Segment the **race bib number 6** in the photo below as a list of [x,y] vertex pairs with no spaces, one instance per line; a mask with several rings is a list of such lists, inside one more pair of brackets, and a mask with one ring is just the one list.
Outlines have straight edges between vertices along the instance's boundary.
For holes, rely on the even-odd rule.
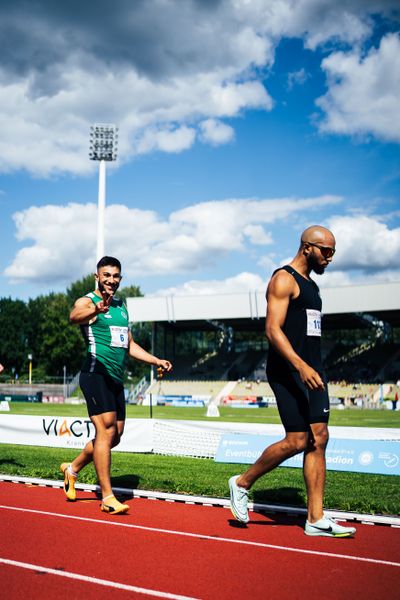
[[119,347],[128,348],[128,327],[116,326],[110,326],[111,340],[110,347]]
[[310,309],[306,309],[307,319],[307,336],[321,336],[321,312],[317,310]]

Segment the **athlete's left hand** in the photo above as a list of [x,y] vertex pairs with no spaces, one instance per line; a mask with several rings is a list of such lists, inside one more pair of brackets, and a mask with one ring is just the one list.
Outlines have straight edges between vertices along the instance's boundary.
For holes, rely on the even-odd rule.
[[158,359],[157,364],[157,370],[161,368],[163,372],[164,371],[169,372],[172,370],[172,364],[170,361],[162,359]]

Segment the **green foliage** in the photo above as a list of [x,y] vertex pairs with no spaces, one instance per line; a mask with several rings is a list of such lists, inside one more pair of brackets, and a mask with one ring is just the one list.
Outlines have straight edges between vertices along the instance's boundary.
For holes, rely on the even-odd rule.
[[40,296],[34,299],[30,299],[28,303],[28,330],[29,348],[33,355],[33,365],[35,369],[40,363],[40,359],[42,348],[42,341],[40,335],[41,328],[43,327],[43,317],[46,306],[48,302],[48,296]]
[[139,286],[132,285],[130,286],[123,287],[118,290],[117,295],[121,298],[126,302],[127,297],[141,297],[144,295],[141,291]]
[[96,288],[96,282],[93,274],[90,274],[71,284],[69,288],[67,288],[66,294],[71,308],[77,299],[82,297]]
[[[68,374],[75,374],[80,368],[84,356],[85,346],[79,327],[73,326],[69,323],[69,314],[76,300],[96,288],[94,275],[90,274],[71,284],[65,293],[52,293],[31,299],[27,303],[9,298],[0,298],[0,330],[2,334],[2,342],[0,348],[0,362],[5,368],[0,380],[10,380],[17,374],[26,378],[28,373],[28,354],[32,354],[33,378],[44,380],[48,377],[62,377],[64,365]],[[129,367],[134,381],[139,379],[149,371],[148,367],[132,361]],[[142,295],[139,287],[132,285],[121,289],[117,294],[123,298]],[[139,337],[145,341],[144,347],[149,349],[151,344],[151,329],[150,338],[147,331],[140,332]]]
[[40,362],[48,374],[57,375],[62,375],[64,364],[67,368],[67,372],[74,373],[78,371],[84,355],[84,343],[79,328],[70,325],[69,320],[70,307],[66,294],[50,294],[42,315],[42,319],[38,333],[41,340]]
[[20,300],[13,300],[10,298],[2,298],[0,301],[0,329],[1,333],[0,360],[6,370],[12,372],[13,368],[15,373],[21,374],[28,362],[27,356],[31,351],[29,343],[29,312],[26,304]]

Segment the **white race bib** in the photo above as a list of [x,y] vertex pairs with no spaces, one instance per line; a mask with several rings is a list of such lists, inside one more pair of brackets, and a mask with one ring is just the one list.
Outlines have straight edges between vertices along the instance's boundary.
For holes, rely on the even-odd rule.
[[119,347],[128,348],[128,327],[118,326],[110,326],[111,341],[110,346],[113,347]]
[[306,309],[307,319],[307,336],[321,336],[321,312],[317,310],[311,309]]

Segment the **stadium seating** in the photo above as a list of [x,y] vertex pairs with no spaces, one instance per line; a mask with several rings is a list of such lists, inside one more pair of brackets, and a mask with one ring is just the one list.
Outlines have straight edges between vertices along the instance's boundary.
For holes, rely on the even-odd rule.
[[334,380],[338,381],[343,380],[359,383],[379,383],[385,381],[396,381],[400,376],[398,369],[400,361],[400,344],[390,343],[377,343],[368,347],[354,347],[350,350],[348,346],[344,347],[339,344],[335,347],[326,359],[326,372],[329,380]]

